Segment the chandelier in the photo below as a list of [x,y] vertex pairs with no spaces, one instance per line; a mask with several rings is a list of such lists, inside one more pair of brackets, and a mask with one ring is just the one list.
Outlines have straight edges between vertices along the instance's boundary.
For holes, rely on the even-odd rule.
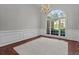
[[48,13],[49,9],[49,5],[48,4],[45,4],[41,5],[41,10],[46,16]]

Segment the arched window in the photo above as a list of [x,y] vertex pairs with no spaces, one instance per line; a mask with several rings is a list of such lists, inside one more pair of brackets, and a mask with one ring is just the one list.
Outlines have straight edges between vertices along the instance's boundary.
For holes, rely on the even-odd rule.
[[66,17],[63,11],[59,9],[54,9],[56,10],[52,10],[52,11],[48,13],[47,18],[47,34],[56,35],[61,36],[65,36],[65,23]]

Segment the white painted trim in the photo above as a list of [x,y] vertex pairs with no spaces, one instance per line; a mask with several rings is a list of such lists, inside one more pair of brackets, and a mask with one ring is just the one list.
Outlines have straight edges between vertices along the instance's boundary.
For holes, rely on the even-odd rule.
[[79,30],[73,29],[66,29],[65,32],[65,34],[66,32],[65,37],[61,36],[52,35],[46,34],[46,29],[40,29],[41,31],[41,35],[44,35],[54,37],[62,38],[71,40],[78,41],[79,43]]
[[26,29],[22,30],[12,30],[4,31],[0,31],[0,47],[6,45],[17,42],[23,40],[34,37],[39,35],[38,30],[39,29]]

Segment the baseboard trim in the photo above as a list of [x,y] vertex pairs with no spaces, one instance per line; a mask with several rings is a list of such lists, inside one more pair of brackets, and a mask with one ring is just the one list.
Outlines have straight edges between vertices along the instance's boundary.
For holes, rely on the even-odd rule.
[[[79,45],[79,42],[76,41],[73,41],[73,40],[63,39],[63,38],[51,37],[51,36],[40,35],[27,39],[15,43],[9,44],[10,45],[2,46],[2,47],[0,47],[0,55],[20,55],[14,50],[14,47],[15,47],[34,40],[41,37],[51,38],[52,40],[54,38],[59,40],[62,40],[62,41],[68,42],[68,53],[69,55],[72,55],[72,54],[74,55],[77,54],[78,56],[79,52],[78,52],[79,51],[78,49],[79,49],[78,45]],[[78,47],[78,48],[77,47]]]
[[19,55],[13,48],[22,44],[29,42],[38,38],[42,36],[40,35],[38,35],[38,36],[27,39],[14,43],[0,47],[0,55]]
[[66,39],[65,38],[61,38],[52,36],[43,35],[39,35],[42,37],[51,38],[52,40],[52,38],[60,40],[67,41],[78,42],[78,41]]

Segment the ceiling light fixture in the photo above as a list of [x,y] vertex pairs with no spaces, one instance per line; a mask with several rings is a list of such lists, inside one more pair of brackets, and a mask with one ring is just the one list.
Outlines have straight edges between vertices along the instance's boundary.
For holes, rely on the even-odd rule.
[[44,4],[42,5],[41,6],[41,10],[46,16],[48,14],[49,8],[49,4]]

